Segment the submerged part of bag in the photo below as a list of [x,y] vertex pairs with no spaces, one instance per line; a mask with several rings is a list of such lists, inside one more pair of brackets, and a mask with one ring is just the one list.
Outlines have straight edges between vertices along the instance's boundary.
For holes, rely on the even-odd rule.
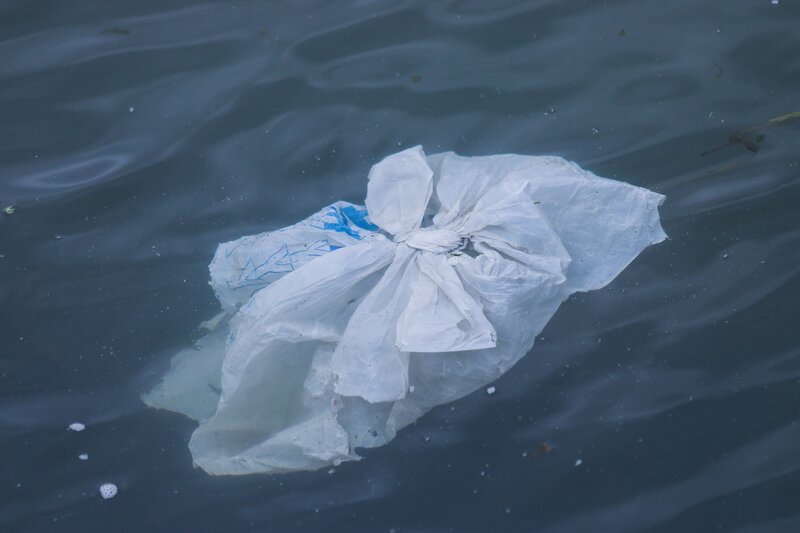
[[664,196],[628,184],[600,178],[561,158],[510,155],[463,157],[448,153],[426,156],[420,146],[387,157],[370,170],[366,207],[339,201],[293,226],[220,245],[210,266],[211,282],[224,312],[207,326],[213,330],[192,349],[178,353],[162,382],[142,398],[149,405],[183,413],[201,422],[189,442],[195,463],[213,475],[310,470],[357,458],[356,448],[382,446],[432,407],[457,399],[495,380],[532,349],[535,337],[570,293],[603,288],[645,248],[666,238],[657,213]]

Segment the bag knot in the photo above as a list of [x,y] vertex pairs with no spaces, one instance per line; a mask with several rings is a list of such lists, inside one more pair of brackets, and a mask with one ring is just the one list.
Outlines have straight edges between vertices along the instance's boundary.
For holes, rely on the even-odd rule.
[[440,254],[446,254],[461,249],[466,245],[467,237],[464,237],[449,229],[432,227],[426,227],[413,230],[396,235],[393,240],[396,243],[404,243],[412,248]]

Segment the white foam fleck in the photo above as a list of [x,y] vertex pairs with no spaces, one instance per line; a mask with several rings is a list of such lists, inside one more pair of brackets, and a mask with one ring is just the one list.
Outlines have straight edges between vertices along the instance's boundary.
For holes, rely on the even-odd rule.
[[103,499],[110,499],[116,496],[118,492],[118,489],[116,485],[112,483],[105,483],[99,487],[99,491]]

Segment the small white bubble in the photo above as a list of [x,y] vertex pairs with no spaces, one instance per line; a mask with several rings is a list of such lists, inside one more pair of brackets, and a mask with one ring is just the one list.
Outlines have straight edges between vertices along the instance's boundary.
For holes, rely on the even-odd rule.
[[118,489],[116,485],[112,483],[105,483],[99,487],[99,491],[103,499],[110,499],[116,496],[118,492]]
[[493,395],[496,391],[496,387],[492,386],[491,386],[486,389],[486,394],[489,395]]
[[83,431],[85,429],[85,425],[82,423],[78,422],[74,422],[68,426],[68,429],[72,431],[79,432]]
[[89,455],[86,453],[82,453],[78,455],[78,458],[83,461],[85,461],[89,459]]
[[771,4],[774,5],[779,5],[779,0],[771,0]]
[[135,111],[135,107],[132,106],[128,108],[128,112],[131,113],[133,113]]
[[581,466],[583,463],[582,458],[581,460],[580,458],[576,460],[574,464],[575,467]]

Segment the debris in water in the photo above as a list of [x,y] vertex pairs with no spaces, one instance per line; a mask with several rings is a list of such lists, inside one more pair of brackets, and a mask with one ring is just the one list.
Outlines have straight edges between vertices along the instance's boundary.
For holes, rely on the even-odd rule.
[[103,499],[110,499],[116,496],[118,492],[118,489],[116,485],[112,483],[105,483],[99,487],[99,491]]
[[720,79],[724,73],[724,71],[720,64],[715,60],[712,59],[712,61],[716,67],[717,67],[718,71],[715,76],[715,79]]
[[412,82],[417,83],[418,83],[422,80],[422,76],[418,74],[412,74],[410,77]]
[[539,446],[537,450],[539,454],[545,455],[550,453],[553,451],[553,447],[547,442],[546,441],[542,441]]
[[554,449],[551,444],[546,441],[542,441],[532,453],[525,451],[521,454],[523,458],[537,458],[552,453]]
[[68,429],[72,431],[79,432],[83,431],[85,429],[85,425],[82,423],[78,422],[74,422],[68,426]]
[[496,391],[496,387],[492,386],[491,386],[486,389],[486,394],[489,395],[493,395]]
[[83,461],[84,461],[88,460],[89,456],[88,453],[82,453],[78,455],[78,458]]
[[583,463],[582,458],[581,460],[580,458],[575,461],[574,466],[577,467],[581,466]]
[[763,131],[774,126],[800,120],[800,110],[773,118],[751,127],[740,130],[731,134],[727,142],[703,152],[700,156],[705,156],[735,144],[739,144],[754,154],[758,152],[759,148],[765,137]]
[[16,209],[17,208],[13,205],[10,205],[3,208],[3,212],[4,214],[11,215],[15,213]]

